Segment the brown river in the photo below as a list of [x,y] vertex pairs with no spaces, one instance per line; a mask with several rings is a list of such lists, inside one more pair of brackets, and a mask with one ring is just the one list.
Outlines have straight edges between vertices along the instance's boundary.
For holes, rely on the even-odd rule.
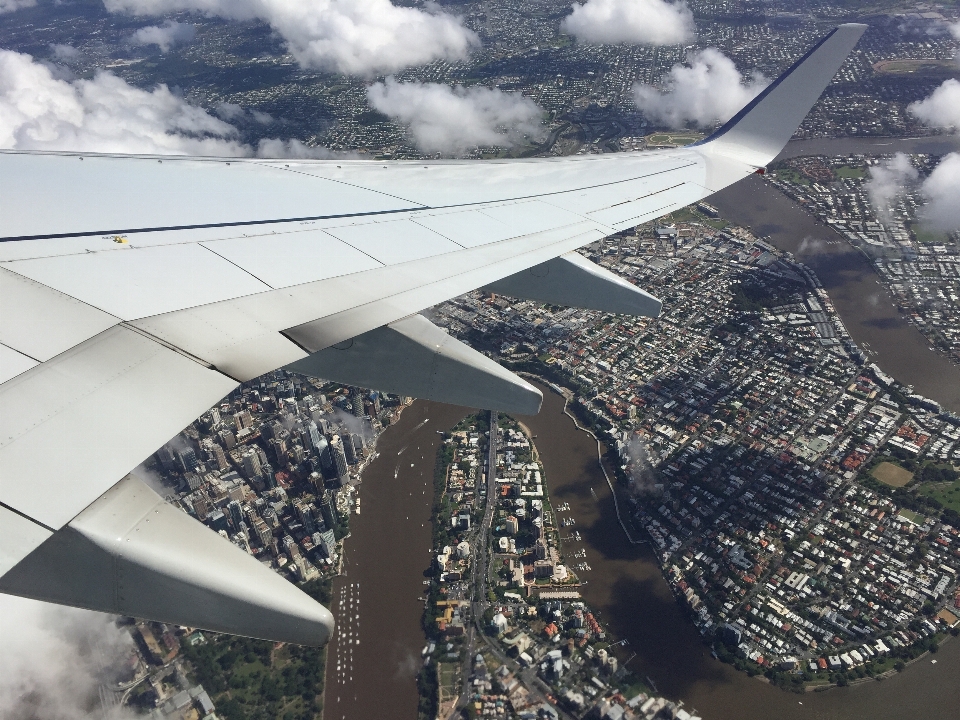
[[[773,245],[794,255],[814,270],[826,290],[851,336],[880,368],[903,383],[915,386],[915,391],[940,403],[944,408],[960,413],[960,367],[952,363],[945,354],[932,350],[928,341],[917,328],[903,319],[868,260],[841,236],[759,177],[753,176],[712,196],[709,201],[717,207],[725,218],[752,229],[758,236],[768,236]],[[815,154],[884,154],[898,151],[937,154],[960,150],[960,138],[954,135],[912,139],[829,139],[791,142],[781,157]]]
[[[711,658],[694,627],[676,603],[647,546],[630,546],[616,520],[612,497],[598,465],[595,442],[562,413],[563,399],[547,390],[540,415],[523,419],[535,434],[552,500],[569,504],[584,542],[565,546],[565,553],[585,548],[590,567],[582,593],[616,637],[627,639],[631,669],[653,680],[659,691],[709,720],[739,720],[783,718],[899,720],[905,718],[957,720],[960,716],[960,638],[944,644],[932,664],[929,656],[888,680],[804,695],[783,692]],[[338,620],[338,633],[329,650],[324,715],[327,720],[416,720],[417,712],[416,676],[425,639],[420,628],[425,574],[431,560],[429,527],[434,461],[440,431],[451,428],[468,410],[417,400],[378,441],[379,457],[365,470],[360,495],[361,515],[351,515],[351,536],[346,545],[345,576],[335,581],[332,609]],[[747,181],[712,198],[727,218],[749,226],[781,248],[793,252],[817,272],[854,340],[869,347],[881,368],[949,408],[960,411],[960,370],[933,351],[918,330],[902,321],[867,262],[846,244],[826,244],[830,231],[758,178]],[[785,154],[911,151],[941,153],[958,148],[955,138],[900,141],[868,140],[791,142]]]

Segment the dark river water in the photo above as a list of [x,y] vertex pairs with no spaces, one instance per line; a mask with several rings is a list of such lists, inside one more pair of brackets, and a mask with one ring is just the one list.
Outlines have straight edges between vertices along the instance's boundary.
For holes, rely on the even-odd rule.
[[441,439],[437,431],[452,428],[469,410],[443,404],[418,401],[402,412],[399,422],[381,434],[376,448],[380,455],[364,470],[360,494],[360,515],[351,514],[351,536],[345,543],[345,575],[334,582],[331,609],[337,620],[338,632],[328,648],[324,720],[415,720],[417,716],[416,675],[420,668],[424,637],[421,627],[423,580],[432,558],[430,525],[435,457]]
[[[697,711],[707,720],[796,719],[957,720],[960,703],[960,639],[946,643],[936,655],[937,664],[922,660],[886,681],[802,695],[783,692],[712,659],[694,628],[674,599],[647,545],[629,545],[616,519],[612,497],[597,461],[596,443],[563,413],[563,399],[546,389],[541,414],[523,419],[536,438],[553,502],[568,502],[583,542],[564,544],[565,554],[585,548],[591,571],[584,573],[583,595],[615,637],[628,639],[629,668],[652,679],[661,693]],[[379,456],[365,472],[361,492],[361,515],[352,515],[345,576],[335,582],[332,609],[338,621],[338,635],[329,648],[325,705],[326,720],[416,720],[417,712],[416,676],[425,639],[420,628],[422,582],[431,558],[429,524],[434,459],[440,431],[454,426],[467,410],[420,400],[403,412],[400,422],[380,436]]]
[[[880,368],[903,383],[915,386],[915,391],[940,403],[945,408],[960,413],[960,368],[949,360],[945,354],[932,350],[929,342],[917,328],[903,319],[870,262],[841,236],[759,177],[753,176],[712,196],[709,201],[717,207],[725,218],[752,229],[756,235],[768,236],[772,244],[793,254],[815,271],[852,337]],[[791,142],[781,157],[809,154],[890,153],[899,151],[938,154],[960,149],[960,138],[952,136],[912,139],[829,139]]]
[[706,720],[766,720],[786,718],[901,720],[907,718],[956,720],[960,715],[960,640],[951,640],[936,654],[937,664],[922,659],[896,676],[884,681],[802,695],[784,692],[713,659],[671,593],[648,546],[628,544],[616,517],[612,496],[598,464],[596,444],[592,437],[576,429],[572,420],[563,413],[563,398],[545,389],[544,405],[539,415],[523,419],[536,438],[553,504],[568,502],[584,542],[564,544],[564,553],[586,548],[589,567],[581,593],[616,637],[628,639],[627,654],[637,653],[628,666],[640,676],[649,676],[661,693],[696,710]]
[[[565,546],[565,553],[585,548],[591,570],[586,574],[583,596],[617,637],[629,640],[630,668],[642,676],[649,676],[663,695],[677,699],[709,720],[798,719],[957,720],[960,716],[960,639],[944,644],[933,665],[928,657],[888,680],[804,695],[786,693],[713,660],[666,585],[648,547],[629,545],[615,517],[612,497],[598,465],[595,442],[562,413],[563,399],[547,390],[540,415],[523,419],[535,434],[553,501],[568,502],[584,542]],[[415,720],[417,713],[416,675],[424,640],[420,625],[424,574],[431,560],[429,523],[435,455],[441,431],[453,427],[468,410],[418,400],[379,438],[379,456],[365,471],[361,488],[361,515],[351,515],[352,535],[346,546],[346,575],[335,582],[332,609],[338,621],[338,633],[329,651],[325,703],[326,720]],[[901,320],[868,262],[834,233],[758,178],[751,178],[712,198],[727,219],[749,226],[815,269],[853,338],[869,350],[882,369],[949,408],[960,411],[960,370],[935,351],[915,328]],[[784,155],[907,152],[942,153],[960,149],[960,139],[939,137],[913,140],[816,140],[790,143]]]

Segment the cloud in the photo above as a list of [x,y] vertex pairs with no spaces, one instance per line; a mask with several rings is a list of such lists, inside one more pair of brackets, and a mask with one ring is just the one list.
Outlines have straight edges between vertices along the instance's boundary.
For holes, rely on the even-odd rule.
[[890,219],[891,203],[903,193],[907,186],[915,183],[919,176],[909,157],[903,153],[897,153],[884,165],[870,167],[870,178],[866,184],[866,190],[871,204],[880,218],[886,221]]
[[672,128],[681,128],[690,123],[701,127],[710,126],[730,118],[765,88],[769,81],[757,71],[753,71],[748,78],[741,76],[732,60],[715,48],[708,48],[687,57],[687,65],[675,64],[662,82],[663,91],[649,85],[637,83],[633,89],[635,103],[648,119]]
[[960,129],[960,81],[951,78],[945,81],[927,98],[910,104],[906,110],[925,123],[935,127]]
[[572,14],[566,17],[561,24],[561,30],[584,42],[613,44],[622,42],[667,45],[690,42],[695,39],[696,33],[692,13],[685,2],[668,3],[663,0],[588,0],[583,4],[572,4]]
[[259,124],[269,124],[275,121],[270,114],[253,109],[249,110],[245,109],[238,104],[221,102],[214,110],[218,117],[229,122],[239,122],[252,121]]
[[0,0],[0,14],[16,11],[16,10],[24,8],[36,6],[36,0]]
[[825,246],[825,242],[810,235],[806,235],[802,240],[797,250],[797,255],[816,254],[823,250]]
[[162,53],[167,53],[175,46],[191,43],[194,39],[196,34],[195,25],[168,20],[163,25],[145,26],[134,32],[130,39],[132,45],[157,45]]
[[368,101],[373,108],[409,126],[414,141],[419,148],[427,152],[454,153],[479,146],[512,146],[522,142],[525,136],[538,137],[544,132],[541,120],[544,111],[531,100],[518,93],[507,93],[494,88],[451,86],[431,83],[400,83],[389,77],[385,82],[375,83],[367,89]]
[[50,44],[51,54],[56,61],[64,63],[72,63],[78,60],[82,55],[80,50],[72,46],[65,44]]
[[282,140],[274,138],[259,140],[256,151],[257,157],[266,158],[320,159],[355,157],[353,153],[334,152],[324,147],[311,147],[296,139]]
[[103,717],[107,720],[133,719],[136,715],[131,711],[115,707],[104,714],[99,697],[100,685],[115,685],[133,652],[133,641],[127,632],[116,627],[112,616],[0,594],[0,635],[3,639],[4,651],[0,656],[0,716],[8,720],[85,720],[91,717]]
[[159,15],[176,11],[190,11],[237,20],[260,19],[268,23],[286,42],[288,50],[302,66],[322,70],[370,77],[428,63],[438,59],[457,60],[465,58],[479,43],[477,35],[463,26],[460,19],[440,11],[432,4],[425,10],[394,5],[388,0],[302,0],[296,3],[285,0],[104,0],[107,10],[137,15]]
[[56,77],[49,68],[28,55],[0,49],[0,147],[9,149],[190,155],[292,157],[328,157],[326,149],[309,148],[297,140],[263,139],[256,148],[241,142],[235,126],[180,98],[162,84],[148,92],[134,87],[109,72],[100,72],[91,79],[68,80]]
[[960,184],[960,153],[950,153],[942,158],[940,163],[921,185],[921,192],[928,202],[921,212],[921,218],[936,229],[949,232],[960,229]]
[[625,466],[625,470],[630,480],[629,490],[635,494],[650,494],[658,492],[658,477],[658,473],[651,463],[645,442],[637,433],[631,433],[628,437],[621,453]]

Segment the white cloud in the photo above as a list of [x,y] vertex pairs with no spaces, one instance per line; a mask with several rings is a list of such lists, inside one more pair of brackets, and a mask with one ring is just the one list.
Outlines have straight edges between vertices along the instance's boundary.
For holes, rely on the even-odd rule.
[[256,155],[263,158],[325,159],[351,157],[356,155],[352,153],[335,152],[323,147],[311,147],[296,139],[283,140],[272,138],[260,140],[257,146]]
[[120,78],[107,72],[98,73],[93,79],[66,80],[55,77],[50,68],[21,53],[0,49],[0,147],[10,149],[226,156],[325,157],[326,149],[309,148],[298,141],[264,140],[256,149],[239,141],[237,127],[187,102],[161,84],[149,92],[133,87]]
[[904,191],[907,187],[914,184],[918,180],[919,174],[908,156],[903,153],[897,153],[886,164],[870,167],[870,179],[866,183],[867,194],[873,208],[884,221],[890,219],[891,205]]
[[222,102],[214,110],[218,117],[226,121],[231,122],[253,121],[259,124],[267,124],[271,123],[275,120],[270,114],[253,109],[249,110],[245,109],[238,104]]
[[476,34],[463,26],[460,19],[428,6],[428,10],[395,6],[388,0],[301,0],[297,2],[286,0],[104,0],[107,10],[138,15],[158,15],[175,11],[190,11],[237,20],[261,19],[269,23],[286,42],[289,50],[301,65],[317,69],[364,76],[373,76],[427,63],[439,59],[455,60],[465,58],[471,49],[480,44]]
[[134,32],[130,39],[132,45],[157,45],[162,53],[169,52],[174,46],[188,44],[194,40],[196,33],[195,27],[191,24],[168,20],[163,25],[145,26]]
[[732,60],[715,48],[707,48],[688,57],[688,65],[674,65],[662,83],[662,91],[653,86],[637,83],[633,89],[635,103],[650,120],[674,128],[680,128],[690,123],[701,127],[710,126],[730,118],[765,88],[769,81],[756,70],[747,78],[741,76]]
[[51,53],[54,59],[60,62],[66,63],[70,63],[74,62],[80,58],[82,54],[80,50],[67,44],[50,44]]
[[960,230],[960,153],[950,153],[942,158],[941,162],[921,185],[921,191],[928,202],[921,213],[922,219],[937,229],[949,232]]
[[910,104],[906,110],[927,124],[936,127],[960,129],[960,81],[951,78],[945,81],[927,98]]
[[544,111],[531,100],[518,93],[508,93],[485,87],[451,87],[443,84],[423,83],[400,83],[389,77],[385,82],[373,84],[368,88],[367,95],[370,105],[379,111],[409,126],[412,137],[419,148],[427,152],[454,153],[479,146],[511,146],[522,142],[524,136],[539,137],[543,131],[541,120]]
[[4,652],[0,654],[0,717],[10,720],[33,720],[37,718],[52,720],[84,720],[96,716],[109,720],[134,719],[135,713],[116,707],[106,714],[102,713],[98,690],[101,683],[113,685],[120,675],[120,668],[133,653],[133,643],[128,633],[115,627],[112,616],[0,594],[0,635],[3,639]]
[[561,30],[576,37],[581,41],[595,43],[640,43],[656,45],[667,45],[690,42],[697,37],[692,14],[685,2],[668,3],[663,0],[588,0],[583,4],[572,4],[573,11],[561,24]]
[[16,10],[28,7],[32,7],[36,5],[36,0],[0,0],[0,14],[16,11]]

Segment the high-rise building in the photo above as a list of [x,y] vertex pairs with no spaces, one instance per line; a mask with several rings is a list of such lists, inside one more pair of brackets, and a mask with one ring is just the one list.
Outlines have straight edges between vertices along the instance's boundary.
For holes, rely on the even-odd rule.
[[273,457],[277,460],[278,464],[283,464],[288,450],[286,440],[284,439],[273,438],[268,441],[268,444],[271,450]]
[[341,487],[349,477],[348,465],[343,443],[339,435],[333,435],[329,444],[330,454],[334,464],[335,476],[334,480]]
[[536,559],[539,560],[545,560],[547,557],[547,545],[545,541],[541,538],[536,541],[535,545]]
[[294,464],[299,466],[306,458],[306,454],[304,449],[301,445],[297,444],[290,449],[289,454],[291,460]]
[[355,464],[357,461],[357,457],[352,434],[346,432],[342,437],[344,452],[348,464]]
[[204,458],[212,464],[216,470],[222,471],[227,470],[230,466],[222,447],[209,438],[205,438],[201,443],[201,448]]
[[203,483],[203,481],[197,473],[191,471],[184,473],[184,480],[188,492],[193,492],[200,488]]
[[362,417],[364,413],[364,407],[363,393],[361,389],[354,386],[351,390],[350,397],[353,415],[357,417]]
[[335,496],[330,491],[322,491],[318,498],[318,502],[320,513],[327,530],[331,530],[336,527],[335,512]]
[[194,451],[191,447],[186,447],[176,452],[179,469],[184,473],[193,471],[198,467],[199,462]]
[[301,501],[296,501],[294,505],[297,516],[303,526],[305,531],[309,534],[313,534],[316,529],[315,509],[312,505]]
[[194,498],[193,503],[193,507],[197,517],[201,521],[206,519],[206,517],[210,510],[210,504],[207,498],[201,495]]
[[325,437],[322,434],[317,449],[320,460],[322,474],[328,479],[333,479],[335,472],[335,466],[329,444]]
[[292,415],[296,418],[299,414],[299,407],[297,401],[292,397],[284,398],[280,403],[282,413]]
[[232,500],[227,504],[227,508],[231,522],[234,528],[240,529],[240,524],[243,520],[243,513],[241,504],[237,500]]
[[272,489],[276,487],[276,480],[274,468],[270,463],[261,463],[261,472],[265,489]]
[[229,428],[223,428],[218,433],[221,443],[228,451],[233,449],[236,445],[236,436]]
[[320,431],[316,423],[312,420],[306,424],[306,428],[312,449],[319,451],[321,439]]
[[357,433],[351,435],[354,446],[355,454],[358,459],[362,459],[365,455],[365,442],[362,434]]
[[320,538],[319,547],[322,553],[327,557],[335,560],[336,552],[335,554],[336,540],[333,531],[328,529],[320,534]]
[[262,475],[262,466],[259,455],[254,449],[250,448],[243,452],[241,456],[241,460],[244,473],[249,480]]
[[507,517],[506,522],[506,526],[507,532],[511,535],[517,535],[519,528],[519,524],[518,519],[512,515]]
[[284,550],[290,558],[294,560],[300,556],[300,548],[291,536],[287,535],[283,537],[283,544]]
[[162,467],[166,471],[174,471],[177,467],[177,458],[172,448],[167,445],[163,445],[156,453],[158,459]]
[[252,415],[248,410],[243,410],[233,415],[237,430],[239,430],[252,427],[254,423]]
[[260,542],[265,547],[269,547],[273,537],[272,533],[266,523],[262,519],[257,519],[253,524],[253,530]]

